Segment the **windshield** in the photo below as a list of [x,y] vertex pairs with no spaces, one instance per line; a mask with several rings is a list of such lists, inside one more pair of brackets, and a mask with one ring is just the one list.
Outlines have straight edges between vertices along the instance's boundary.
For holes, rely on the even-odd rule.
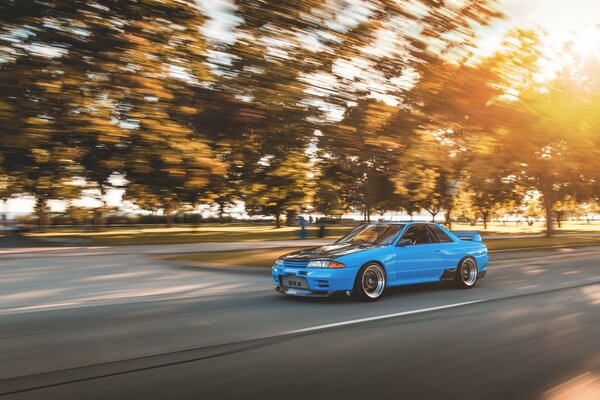
[[388,245],[393,243],[398,234],[402,231],[404,224],[365,224],[339,239],[336,243],[372,244],[384,245]]

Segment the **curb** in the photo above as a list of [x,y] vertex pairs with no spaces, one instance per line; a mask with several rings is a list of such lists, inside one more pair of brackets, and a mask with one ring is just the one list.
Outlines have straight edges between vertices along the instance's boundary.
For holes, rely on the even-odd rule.
[[524,251],[545,250],[558,249],[578,247],[587,247],[600,246],[600,242],[596,243],[587,243],[567,245],[542,246],[536,247],[530,247],[514,248],[495,250],[491,250],[488,252],[492,254],[494,253],[498,253],[515,252]]
[[[154,255],[154,258],[176,266],[191,268],[212,272],[241,274],[270,275],[270,267],[243,266],[229,266],[217,264],[202,263],[188,262],[168,259],[169,255],[162,255],[158,256]],[[491,254],[526,251],[539,250],[547,250],[578,247],[587,247],[600,246],[600,242],[599,244],[584,244],[564,245],[537,247],[519,248],[511,249],[493,250],[488,252]]]

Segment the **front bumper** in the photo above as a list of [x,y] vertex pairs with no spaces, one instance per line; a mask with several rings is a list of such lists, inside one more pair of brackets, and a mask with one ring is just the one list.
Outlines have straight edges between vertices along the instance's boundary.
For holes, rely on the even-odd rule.
[[302,297],[319,297],[319,298],[331,296],[336,292],[332,291],[314,291],[302,289],[290,288],[286,287],[276,286],[275,290],[279,293],[287,295]]
[[[316,268],[301,268],[274,266],[272,269],[272,275],[274,282],[279,289],[277,291],[281,293],[298,296],[313,297],[323,297],[331,294],[335,292],[352,290],[354,285],[357,269],[353,268],[327,269],[329,268],[320,269]],[[306,279],[308,287],[304,288],[291,287],[287,287],[283,285],[282,277],[288,275],[294,276]]]

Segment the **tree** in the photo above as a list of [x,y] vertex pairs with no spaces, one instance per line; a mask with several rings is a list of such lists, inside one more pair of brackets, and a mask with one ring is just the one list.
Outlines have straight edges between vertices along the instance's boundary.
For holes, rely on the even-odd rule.
[[[344,188],[339,192],[343,202],[356,209],[361,210],[365,221],[370,221],[370,215],[374,209],[385,209],[387,204],[393,200],[393,184],[391,180],[391,168],[401,146],[394,142],[385,131],[385,127],[389,124],[394,113],[394,108],[376,100],[366,98],[354,107],[348,109],[342,120],[337,124],[323,131],[322,135],[318,137],[320,156],[317,164],[322,172],[322,178],[335,177],[336,182]],[[326,185],[325,178],[316,184],[322,186]]]
[[487,229],[487,225],[491,217],[495,211],[502,208],[502,206],[513,200],[517,200],[518,195],[514,181],[509,178],[491,175],[486,177],[478,176],[471,176],[469,180],[470,189],[472,192],[472,204],[475,211],[481,214],[482,220],[484,225],[484,229]]
[[474,226],[476,225],[478,216],[473,206],[473,193],[468,190],[468,188],[463,188],[459,192],[456,197],[456,204],[454,210],[455,210],[456,220],[459,222],[467,222]]
[[540,203],[539,198],[531,197],[525,201],[523,215],[527,220],[529,225],[533,225],[534,220],[536,220],[544,215],[544,208],[540,207]]
[[504,49],[494,57],[490,65],[498,70],[504,81],[503,85],[505,93],[500,99],[504,104],[505,116],[499,119],[505,124],[505,130],[501,139],[505,144],[504,150],[520,166],[519,177],[522,185],[540,193],[546,220],[546,235],[550,236],[554,233],[555,203],[567,195],[571,195],[581,200],[590,196],[597,174],[597,169],[588,162],[598,156],[598,149],[592,146],[594,133],[600,126],[596,117],[588,109],[593,97],[589,81],[576,65],[570,65],[558,71],[553,79],[539,81],[542,52],[539,38],[534,32],[516,31],[507,41]]
[[298,209],[304,204],[309,183],[306,167],[308,163],[305,154],[289,154],[285,159],[264,161],[258,169],[253,172],[257,175],[252,179],[254,183],[251,187],[247,187],[243,193],[247,212],[253,214],[258,214],[274,216],[277,229],[281,227],[281,215],[289,210]]
[[[377,125],[388,122],[389,107],[383,106],[381,113],[372,105],[373,99],[361,88],[372,76],[350,78],[339,71],[342,64],[364,63],[384,81],[374,92],[384,95],[394,92],[395,85],[389,85],[389,80],[428,62],[433,52],[459,53],[466,48],[475,25],[484,25],[499,15],[494,8],[495,1],[468,1],[459,6],[447,6],[441,3],[419,2],[427,17],[404,4],[373,0],[367,13],[360,14],[345,2],[308,1],[304,2],[274,1],[236,1],[236,15],[241,21],[236,30],[237,38],[233,44],[220,49],[230,59],[218,67],[223,71],[221,84],[237,101],[226,101],[225,108],[235,121],[238,143],[245,143],[238,168],[247,198],[253,197],[252,188],[260,188],[261,184],[251,178],[261,176],[253,171],[259,163],[271,159],[284,159],[289,152],[300,152],[307,148],[317,127],[324,135],[318,138],[319,153],[333,155],[318,161],[325,177],[332,174],[328,169],[340,168],[346,188],[342,203],[361,208],[367,221],[373,209],[383,209],[394,206],[389,175],[386,171],[389,154],[363,152],[358,165],[348,156],[339,156],[347,148],[370,150],[401,147],[407,132],[394,132],[394,128],[377,133],[363,131],[367,124],[362,123],[360,135],[367,136],[371,143],[354,145],[352,135],[345,131],[344,124],[326,116],[333,109],[344,112],[344,118],[357,126],[362,115]],[[392,54],[378,54],[372,49],[380,34],[391,32],[394,44]],[[398,21],[419,25],[409,36]],[[401,122],[403,116],[409,114],[406,109],[398,108],[396,121]],[[325,19],[340,21],[336,24],[323,23]],[[321,84],[332,79],[334,84]],[[352,12],[354,18],[346,18]]]
[[422,164],[416,163],[411,163],[404,168],[402,168],[399,174],[395,175],[393,179],[396,186],[396,192],[399,196],[403,208],[409,215],[412,222],[413,214],[417,213],[422,209],[431,205],[429,199],[434,196],[435,185],[431,183],[436,181],[437,175],[435,171],[430,169],[425,168]]
[[317,185],[313,199],[313,205],[316,211],[329,217],[336,216],[340,217],[350,209],[350,205],[346,200],[346,187],[343,180],[345,176],[341,174],[341,170],[332,166],[321,171],[322,175],[316,178]]
[[[37,198],[41,214],[49,199],[77,197],[82,188],[93,184],[103,198],[114,173],[126,178],[126,198],[151,211],[162,210],[168,215],[206,200],[217,202],[222,216],[226,206],[242,198],[252,212],[265,212],[279,220],[282,209],[302,206],[310,192],[314,162],[324,183],[328,186],[334,176],[337,195],[321,186],[315,198],[321,207],[338,212],[348,207],[361,210],[368,221],[372,212],[400,208],[391,177],[397,173],[396,163],[419,137],[417,131],[436,138],[444,130],[446,155],[468,144],[466,116],[474,127],[483,110],[479,105],[488,92],[461,98],[467,90],[478,93],[480,80],[470,68],[455,65],[470,57],[471,39],[479,27],[500,16],[493,0],[391,2],[375,0],[361,4],[343,1],[236,0],[234,13],[238,21],[232,41],[214,47],[218,55],[207,58],[207,44],[199,29],[206,21],[195,0],[86,1],[7,0],[0,5],[0,124],[0,168],[5,195],[31,194]],[[431,199],[441,198],[441,203],[428,208],[446,208],[449,222],[453,196],[447,197],[447,185],[462,173],[454,161],[452,167],[422,159],[435,188]],[[389,46],[380,46],[381,38],[389,38]],[[410,198],[404,204],[411,210]],[[439,103],[446,96],[453,100]]]
[[1,136],[3,170],[13,178],[11,192],[31,194],[37,198],[40,216],[48,199],[75,196],[77,187],[71,182],[83,179],[96,183],[102,195],[112,173],[123,173],[130,185],[128,197],[151,209],[173,207],[163,202],[183,203],[207,181],[207,175],[218,166],[201,136],[190,129],[191,115],[195,112],[192,89],[211,78],[205,62],[205,43],[198,31],[205,20],[194,1],[167,1],[145,0],[136,2],[106,1],[100,6],[94,2],[79,0],[49,3],[37,0],[7,1],[0,6],[3,20],[0,53],[1,82],[0,117],[6,124]]
[[198,32],[205,20],[197,5],[192,2],[173,1],[163,2],[150,1],[146,4],[134,4],[122,10],[126,23],[123,34],[133,45],[124,48],[121,58],[128,66],[130,73],[125,75],[126,82],[120,100],[120,107],[123,111],[120,120],[129,121],[128,136],[122,143],[127,152],[127,161],[123,167],[128,183],[126,197],[141,207],[150,210],[162,209],[171,224],[173,213],[185,207],[192,207],[201,196],[213,173],[222,173],[221,165],[206,142],[206,138],[201,131],[191,129],[192,120],[197,108],[204,104],[196,95],[196,88],[210,80],[212,76],[206,63],[206,43]]
[[440,213],[448,203],[447,202],[448,198],[446,194],[448,183],[446,175],[434,169],[430,169],[430,180],[426,183],[431,189],[431,194],[425,198],[425,199],[422,203],[424,209],[430,213],[432,217],[431,221],[434,222],[436,215]]
[[562,228],[562,222],[566,216],[570,213],[575,213],[579,207],[579,205],[572,196],[568,195],[562,199],[557,201],[554,205],[553,210],[555,214],[558,228]]
[[403,102],[410,105],[415,123],[412,128],[412,144],[398,160],[398,174],[396,181],[399,192],[405,194],[403,201],[410,215],[416,204],[415,199],[419,198],[421,207],[428,210],[434,219],[444,209],[447,227],[451,227],[455,201],[462,180],[466,177],[468,166],[480,158],[490,159],[492,141],[489,136],[497,127],[495,121],[498,110],[491,100],[501,92],[493,85],[498,79],[493,71],[478,65],[457,64],[441,56],[429,55],[428,62],[419,66],[420,77],[413,87],[403,95]]
[[466,184],[471,195],[471,203],[474,211],[480,214],[484,225],[484,229],[487,229],[487,224],[490,220],[493,214],[504,207],[513,204],[518,203],[522,196],[518,180],[518,171],[517,167],[507,154],[501,150],[505,143],[494,143],[490,149],[489,154],[479,154],[475,160],[471,161],[467,167],[466,178]]
[[[200,112],[195,127],[206,126],[213,141],[213,148],[228,165],[226,176],[235,181],[242,199],[251,213],[264,213],[275,217],[276,225],[280,226],[280,215],[289,207],[299,206],[304,200],[307,179],[305,175],[308,165],[301,165],[300,161],[308,162],[305,152],[322,114],[309,100],[308,83],[301,79],[309,67],[312,52],[298,37],[314,24],[307,18],[313,7],[319,7],[322,2],[240,1],[236,2],[235,14],[241,22],[235,29],[236,41],[218,47],[220,51],[227,56],[227,60],[217,66],[221,76],[210,89],[221,93],[212,97],[216,102]],[[218,193],[218,185],[212,197],[223,199],[224,193]],[[213,120],[227,114],[227,120],[222,123]],[[228,190],[226,186],[219,187]]]
[[[0,133],[1,169],[7,176],[6,195],[32,195],[36,200],[35,208],[39,225],[46,224],[47,204],[48,199],[65,199],[77,196],[79,187],[71,179],[82,171],[77,162],[80,152],[71,141],[71,124],[77,118],[73,113],[73,106],[79,97],[78,89],[82,84],[84,78],[71,57],[70,47],[81,41],[70,22],[61,22],[60,17],[72,22],[76,13],[70,7],[31,0],[4,2],[0,7],[0,90]],[[58,19],[55,24],[50,23],[54,18]]]
[[587,223],[588,221],[588,224],[595,214],[600,214],[600,206],[596,201],[592,201],[587,203],[583,204],[583,210]]

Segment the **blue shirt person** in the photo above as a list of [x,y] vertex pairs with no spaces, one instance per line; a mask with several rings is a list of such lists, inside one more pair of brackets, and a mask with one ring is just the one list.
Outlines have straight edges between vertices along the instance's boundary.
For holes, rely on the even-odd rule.
[[301,239],[305,239],[307,235],[306,224],[306,219],[305,221],[304,217],[301,216],[298,218],[298,222],[300,227],[299,236]]

